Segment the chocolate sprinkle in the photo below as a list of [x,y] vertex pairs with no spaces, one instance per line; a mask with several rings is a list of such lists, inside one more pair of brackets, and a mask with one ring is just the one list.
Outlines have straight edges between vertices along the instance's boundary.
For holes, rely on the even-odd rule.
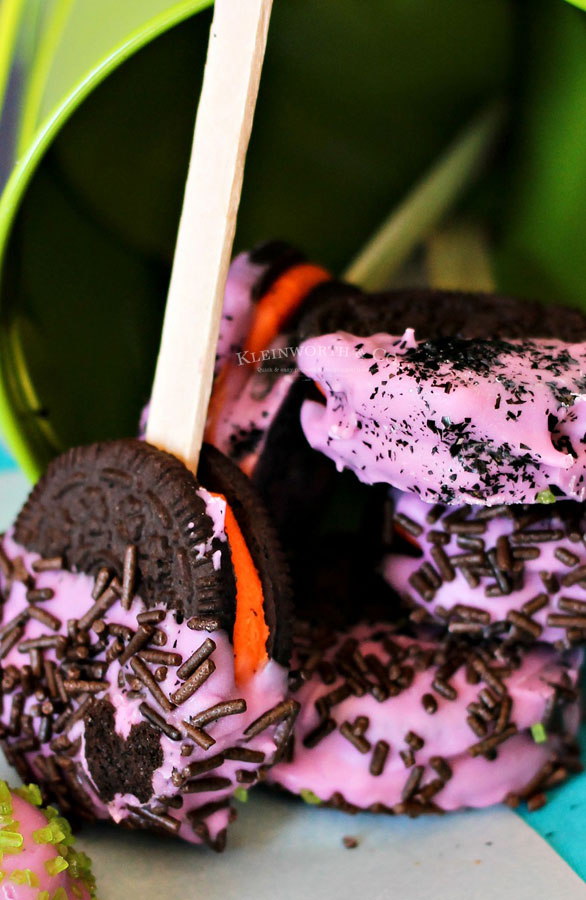
[[292,727],[299,711],[299,704],[295,701],[290,699],[281,702],[257,719],[247,727],[244,733],[247,739],[251,739],[264,731],[269,727],[288,719]]
[[356,734],[349,722],[344,722],[339,729],[340,733],[361,753],[365,754],[369,752],[371,748],[371,744],[367,739],[360,735]]
[[[201,728],[221,718],[232,715],[243,714],[247,708],[246,701],[242,699],[221,702],[195,715],[190,718],[190,724],[197,728]],[[244,735],[249,736],[248,728]]]
[[218,768],[224,763],[226,758],[224,754],[222,753],[196,762],[191,763],[180,772],[174,772],[172,778],[173,782],[176,786],[180,786],[188,780],[199,776],[205,774]]
[[227,789],[231,787],[232,783],[229,778],[221,776],[202,778],[195,781],[189,781],[183,784],[180,789],[182,794],[204,793]]
[[303,745],[310,750],[317,746],[317,745],[337,728],[337,724],[334,719],[330,718],[322,720],[312,731],[307,734],[303,740]]
[[6,579],[10,579],[12,575],[13,571],[12,563],[7,556],[1,543],[0,544],[0,570]]
[[129,642],[119,659],[120,665],[124,665],[132,657],[145,647],[152,637],[154,632],[153,626],[149,625],[139,625],[138,629]]
[[213,738],[200,728],[194,726],[190,723],[186,721],[183,721],[183,727],[190,738],[200,747],[204,750],[207,750],[216,743]]
[[181,655],[177,653],[164,651],[156,649],[146,649],[142,648],[138,653],[139,658],[143,660],[143,661],[167,667],[169,666],[174,667],[180,666],[182,661]]
[[188,679],[198,668],[213,652],[216,648],[215,642],[207,637],[198,650],[193,653],[178,669],[177,674],[180,679]]
[[383,740],[379,740],[375,745],[371,759],[369,770],[372,775],[376,777],[382,775],[390,749],[389,744]]
[[218,630],[222,627],[219,619],[207,616],[192,616],[186,623],[188,628],[199,631],[205,630],[211,633]]
[[242,747],[233,747],[223,751],[224,758],[226,759],[254,764],[264,763],[265,755],[262,751],[257,751]]
[[140,624],[145,624],[155,625],[160,623],[165,620],[167,614],[165,610],[159,609],[150,609],[137,614],[137,622]]
[[150,810],[146,807],[136,807],[128,804],[127,808],[131,815],[140,823],[149,828],[155,826],[163,830],[172,834],[176,834],[179,832],[181,825],[180,821],[166,814],[158,814]]
[[537,639],[541,636],[543,629],[541,625],[525,614],[510,609],[507,615],[507,620],[521,630],[529,634],[532,638]]
[[91,596],[94,601],[99,598],[106,588],[111,578],[109,571],[106,567],[102,567],[97,573]]
[[417,792],[424,773],[424,766],[414,766],[411,770],[404,787],[402,791],[401,797],[403,801],[410,800]]
[[212,675],[216,668],[214,662],[210,659],[205,659],[204,661],[182,685],[171,695],[171,701],[178,706],[187,701],[207,680]]
[[166,735],[171,740],[176,742],[181,740],[182,736],[180,731],[170,724],[155,710],[144,701],[139,707],[144,718]]
[[168,697],[164,694],[151,672],[142,660],[135,656],[130,661],[130,665],[137,676],[147,689],[153,698],[160,707],[168,713],[174,708]]
[[422,696],[422,704],[425,712],[429,714],[433,714],[437,711],[438,705],[437,701],[433,695],[429,693],[427,693]]
[[468,748],[468,753],[473,757],[481,755],[485,755],[505,741],[517,733],[517,726],[511,723],[507,728],[500,732],[492,735],[477,743]]
[[50,600],[54,597],[54,591],[50,588],[45,588],[41,589],[30,589],[27,591],[26,598],[29,603],[43,602]]
[[438,756],[430,757],[430,765],[444,783],[450,780],[453,774],[450,766],[445,758]]
[[119,597],[118,593],[114,585],[110,585],[104,592],[99,595],[94,604],[84,615],[79,621],[78,626],[81,631],[86,630],[91,627],[94,622],[102,617],[117,601]]
[[132,544],[128,544],[124,554],[122,582],[121,601],[122,607],[127,610],[130,609],[133,596],[137,565],[137,552],[136,547]]

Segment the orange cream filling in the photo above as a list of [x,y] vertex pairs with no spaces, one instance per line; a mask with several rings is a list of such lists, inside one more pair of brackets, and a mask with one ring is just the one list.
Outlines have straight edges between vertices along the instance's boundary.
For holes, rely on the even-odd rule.
[[214,493],[213,496],[221,498],[226,504],[225,522],[224,526],[229,543],[236,585],[236,612],[233,636],[235,680],[242,685],[269,662],[266,646],[269,635],[269,630],[264,613],[264,599],[261,580],[239,525],[230,506],[222,494]]
[[[271,343],[311,290],[321,283],[330,280],[331,276],[324,268],[308,263],[303,263],[292,267],[280,276],[258,302],[250,329],[243,343],[243,349],[250,354],[259,353],[268,348]],[[217,421],[226,399],[227,382],[231,364],[227,362],[216,377],[208,411],[208,423],[206,439],[213,443]]]

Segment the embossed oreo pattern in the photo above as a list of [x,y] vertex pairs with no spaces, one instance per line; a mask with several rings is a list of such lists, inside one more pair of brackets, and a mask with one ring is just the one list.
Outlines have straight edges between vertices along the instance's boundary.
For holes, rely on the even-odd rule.
[[[160,603],[189,615],[201,614],[218,616],[226,628],[232,628],[234,617],[234,580],[227,542],[213,540],[213,526],[195,478],[178,459],[143,442],[129,439],[74,448],[52,462],[43,478],[36,485],[15,523],[15,540],[46,557],[62,556],[66,567],[95,575],[103,567],[122,578],[122,563],[127,545],[135,545],[137,552],[136,589],[148,608]],[[215,569],[214,556],[219,550],[222,564]]]

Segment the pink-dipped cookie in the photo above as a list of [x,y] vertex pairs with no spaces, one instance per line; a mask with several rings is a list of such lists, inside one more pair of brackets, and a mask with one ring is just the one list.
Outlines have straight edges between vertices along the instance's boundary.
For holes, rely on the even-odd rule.
[[253,787],[276,757],[295,719],[296,703],[285,698],[290,635],[288,577],[268,519],[244,475],[212,447],[203,450],[199,473],[213,493],[203,488],[178,460],[140,441],[120,441],[74,449],[53,462],[20,513],[13,531],[4,538],[0,556],[3,603],[0,649],[3,665],[2,747],[26,780],[34,778],[61,809],[89,819],[109,818],[133,827],[150,828],[223,849],[232,796]]
[[497,339],[473,338],[434,338],[421,341],[411,327],[398,334],[378,333],[365,338],[342,332],[311,338],[299,347],[298,367],[309,378],[319,384],[327,403],[307,402],[302,411],[302,427],[310,445],[335,461],[338,469],[349,468],[368,485],[383,481],[401,490],[413,492],[428,503],[496,505],[503,503],[535,503],[553,491],[580,500],[586,496],[586,408],[582,402],[586,383],[586,343],[571,344],[554,338]]
[[409,493],[394,492],[389,504],[397,539],[383,564],[384,575],[410,607],[416,607],[447,627],[450,632],[477,637],[498,635],[507,640],[526,643],[545,641],[559,648],[583,642],[586,634],[586,555],[582,538],[586,530],[584,503],[560,500],[555,503],[493,507],[433,507]]
[[461,641],[407,637],[386,624],[374,624],[334,635],[304,627],[297,636],[292,677],[292,694],[302,706],[288,757],[271,770],[270,780],[309,801],[354,811],[359,809],[412,815],[508,802],[513,804],[524,798],[536,806],[546,785],[557,783],[576,762],[575,736],[579,720],[576,685],[581,656],[576,650],[565,660],[548,648],[531,649],[519,658],[496,659],[488,645],[474,646]]

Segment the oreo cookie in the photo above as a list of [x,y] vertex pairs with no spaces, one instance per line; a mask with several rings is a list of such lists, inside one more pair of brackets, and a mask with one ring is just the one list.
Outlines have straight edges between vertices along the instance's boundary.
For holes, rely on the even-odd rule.
[[155,830],[223,850],[232,794],[254,786],[286,748],[298,709],[296,701],[286,698],[291,631],[291,590],[284,560],[270,520],[246,476],[211,446],[202,449],[200,473],[206,488],[175,458],[141,441],[126,440],[73,449],[55,461],[32,492],[13,529],[0,544],[2,707],[0,711],[0,746],[25,781],[39,782],[46,798],[84,818],[112,818],[128,827]]
[[[38,482],[15,522],[14,535],[18,543],[47,557],[61,557],[66,568],[95,576],[104,568],[124,582],[124,561],[128,546],[135,547],[134,588],[148,608],[162,604],[187,616],[201,615],[215,617],[231,632],[235,615],[235,581],[228,542],[214,538],[214,526],[197,480],[178,459],[139,440],[126,439],[70,449],[51,463],[44,477]],[[209,489],[225,495],[242,530],[261,578],[270,633],[268,653],[286,665],[290,648],[291,587],[283,558],[272,525],[251,485],[235,464],[209,445],[202,449],[200,469],[209,479]]]
[[286,666],[290,658],[292,634],[293,591],[288,567],[272,521],[251,482],[231,460],[211,445],[204,445],[200,458],[198,476],[209,490],[221,493],[226,499],[239,525],[262,584],[264,613],[269,630],[267,649],[269,657]]
[[263,266],[262,274],[253,285],[251,292],[251,299],[256,303],[268,292],[279,276],[294,266],[306,261],[305,255],[296,248],[286,242],[277,240],[273,240],[257,244],[248,255],[250,263],[255,266]]
[[569,342],[586,341],[586,317],[580,310],[495,294],[421,289],[401,289],[366,295],[358,288],[339,282],[332,282],[317,287],[306,300],[296,323],[296,330],[299,341],[326,334],[342,331],[361,337],[382,333],[401,335],[408,328],[413,328],[419,340],[453,337],[476,339],[555,338]]
[[384,548],[382,541],[387,495],[386,488],[364,486],[348,473],[338,473],[330,460],[310,447],[303,434],[300,423],[300,411],[303,401],[314,394],[313,385],[299,377],[288,393],[267,434],[263,450],[252,475],[252,480],[272,516],[282,546],[285,550],[294,585],[296,616],[338,628],[357,621],[364,616],[394,618],[398,603],[395,593],[378,572]]
[[135,589],[148,607],[161,603],[188,616],[201,612],[221,616],[227,626],[233,621],[233,578],[225,552],[220,568],[214,566],[213,555],[221,546],[215,542],[202,553],[201,548],[213,537],[213,524],[196,480],[178,459],[138,440],[121,440],[73,448],[54,460],[33,490],[15,523],[14,535],[18,543],[47,557],[61,556],[67,568],[96,576],[102,567],[123,579],[123,563],[127,545],[136,547]]

